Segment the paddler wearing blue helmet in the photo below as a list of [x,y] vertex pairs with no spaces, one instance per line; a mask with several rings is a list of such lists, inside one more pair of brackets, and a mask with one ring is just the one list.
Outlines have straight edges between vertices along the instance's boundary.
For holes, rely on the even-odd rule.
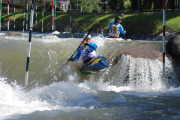
[[[120,24],[121,22],[121,17],[120,16],[116,16],[115,19],[116,20],[111,21],[109,25],[109,37],[112,38],[118,38],[121,32],[123,35],[127,32],[122,28],[124,27]],[[121,16],[123,17],[125,15],[122,14]]]

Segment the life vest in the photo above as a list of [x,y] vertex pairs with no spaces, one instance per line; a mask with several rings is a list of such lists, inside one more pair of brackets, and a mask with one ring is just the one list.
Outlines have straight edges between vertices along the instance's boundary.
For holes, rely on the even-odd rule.
[[86,59],[91,58],[95,59],[99,56],[96,55],[96,51],[95,50],[92,46],[88,45],[83,45],[83,47],[82,45],[80,49],[81,51],[81,56],[83,63]]
[[114,22],[109,30],[109,36],[115,37],[118,38],[120,34],[119,28],[120,24],[114,24]]

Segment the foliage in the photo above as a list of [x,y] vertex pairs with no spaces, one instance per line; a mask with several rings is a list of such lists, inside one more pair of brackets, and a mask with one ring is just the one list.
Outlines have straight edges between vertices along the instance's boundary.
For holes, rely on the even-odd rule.
[[[116,6],[124,9],[122,10],[138,10],[138,1],[139,1],[140,6],[140,10],[148,9],[150,10],[159,9],[163,9],[163,0],[114,0],[110,0],[108,5],[109,5],[111,9],[115,11],[117,9],[114,9],[114,6],[118,5]],[[178,3],[177,0],[166,0],[166,9],[171,9],[173,11],[174,8],[177,4]]]
[[[84,12],[91,12],[89,11],[94,12],[92,11],[97,12],[97,9],[99,5],[98,2],[98,0],[78,0],[78,3],[77,2],[77,0],[72,0],[72,7],[73,11],[77,11],[75,10],[80,11],[82,6],[83,13]],[[78,5],[78,9],[77,7],[77,3]],[[90,6],[91,4],[91,8],[90,10]]]
[[[125,15],[122,20],[122,24],[125,30],[127,31],[127,35],[130,36],[132,35],[139,36],[146,34],[156,35],[157,34],[162,33],[163,19],[162,15],[140,15],[132,14],[130,15]],[[98,22],[97,15],[98,14],[91,14],[87,15],[72,15],[72,32],[76,33],[79,32],[85,32],[94,24]],[[57,14],[56,22],[57,24],[57,30],[60,32],[68,32],[69,30],[69,15],[67,14]],[[100,15],[99,22],[100,32],[108,32],[109,30],[109,22],[115,19],[116,14],[103,14],[105,15]],[[180,16],[178,15],[167,15],[166,18],[166,29],[171,29],[180,32]],[[48,32],[51,31],[52,26],[51,25],[51,21],[52,17],[51,14],[46,13],[44,17],[44,32]],[[16,30],[22,30],[23,26],[23,13],[17,13],[16,16]],[[41,31],[42,20],[42,16],[39,12],[38,15],[37,19],[38,23],[37,26],[34,22],[34,26],[33,31]],[[7,14],[3,13],[2,16],[2,25],[8,26],[7,25]],[[14,16],[13,13],[10,13],[10,30],[13,30],[13,20]],[[35,22],[36,18],[34,15],[34,20]]]

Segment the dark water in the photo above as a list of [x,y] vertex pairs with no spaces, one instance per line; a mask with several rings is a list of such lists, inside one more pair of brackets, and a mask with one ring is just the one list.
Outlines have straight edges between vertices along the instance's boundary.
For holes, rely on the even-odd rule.
[[[92,38],[92,42],[96,42],[98,46],[98,50],[97,53],[106,57],[110,63],[109,69],[105,72],[92,75],[82,75],[77,69],[77,64],[81,62],[81,60],[64,65],[66,61],[72,54],[79,44],[82,39],[78,38],[59,38],[55,35],[51,34],[45,34],[33,33],[30,62],[28,86],[24,86],[25,80],[25,71],[27,55],[28,41],[28,34],[24,33],[23,36],[19,36],[13,37],[9,36],[5,36],[5,33],[0,33],[0,115],[0,119],[33,120],[66,120],[83,120],[85,119],[90,120],[94,119],[115,120],[131,119],[134,120],[146,119],[155,120],[176,120],[180,119],[180,90],[176,75],[170,60],[166,56],[166,77],[162,78],[162,62],[159,60],[154,60],[139,58],[134,58],[129,55],[123,55],[116,65],[112,64],[118,49],[129,46],[136,46],[140,45],[147,46],[152,46],[157,49],[162,49],[162,42],[130,41],[109,41],[102,37],[95,36]],[[127,73],[129,75],[128,84],[124,85],[124,81]]]

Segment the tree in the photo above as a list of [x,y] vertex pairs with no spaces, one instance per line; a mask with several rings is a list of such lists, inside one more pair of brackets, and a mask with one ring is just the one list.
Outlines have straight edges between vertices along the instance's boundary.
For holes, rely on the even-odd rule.
[[174,0],[172,0],[171,12],[172,11],[174,11],[174,7],[175,3],[174,5]]
[[138,0],[131,0],[131,6],[132,10],[137,10],[138,8]]
[[110,0],[108,4],[112,10],[113,11],[115,11],[117,8],[117,0]]
[[117,7],[119,7],[119,10],[124,10],[124,0],[117,0]]
[[143,0],[143,8],[141,9],[151,9],[153,4],[153,0]]

